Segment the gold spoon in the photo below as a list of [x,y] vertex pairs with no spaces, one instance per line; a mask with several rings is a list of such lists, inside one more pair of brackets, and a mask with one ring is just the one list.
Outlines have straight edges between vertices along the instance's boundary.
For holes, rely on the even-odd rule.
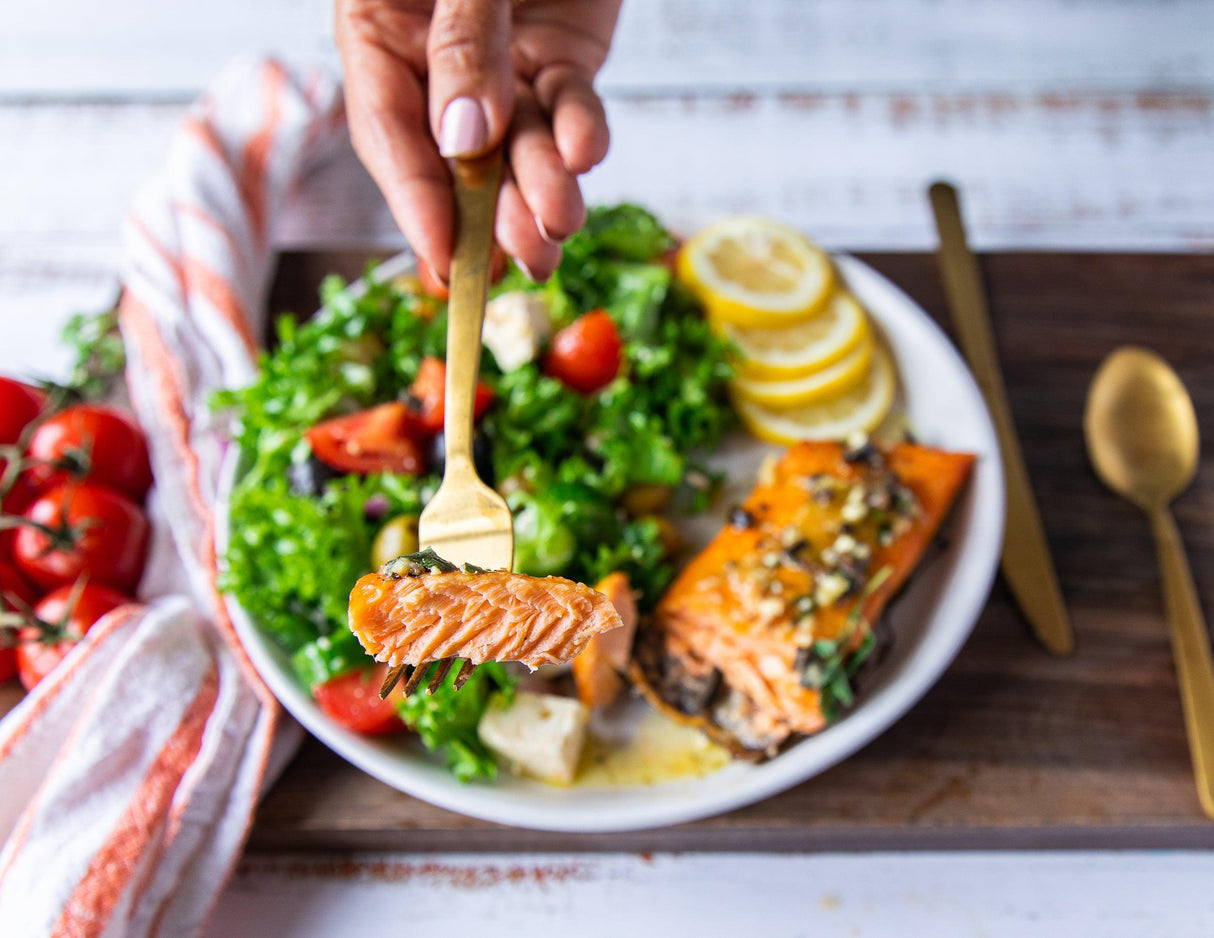
[[1089,389],[1084,424],[1088,453],[1098,475],[1112,489],[1147,512],[1155,537],[1192,761],[1202,807],[1207,815],[1214,818],[1214,668],[1209,639],[1180,536],[1167,505],[1191,483],[1196,471],[1199,452],[1198,425],[1191,400],[1179,377],[1161,357],[1145,349],[1128,346],[1115,351],[1103,362]]
[[[502,154],[499,148],[482,157],[455,160],[452,167],[456,208],[455,242],[451,266],[444,407],[445,467],[441,485],[419,517],[419,547],[429,548],[458,567],[468,564],[490,570],[510,570],[513,559],[512,515],[503,497],[479,478],[473,460],[474,397],[482,348],[482,331],[490,272],[495,214],[502,173]],[[403,690],[406,696],[415,690],[429,669],[429,662],[421,662],[412,671]],[[427,684],[431,692],[444,681],[455,659],[444,659]],[[406,669],[403,664],[389,671],[381,689],[381,697],[386,697]],[[457,688],[471,674],[472,666],[464,660],[456,677]]]

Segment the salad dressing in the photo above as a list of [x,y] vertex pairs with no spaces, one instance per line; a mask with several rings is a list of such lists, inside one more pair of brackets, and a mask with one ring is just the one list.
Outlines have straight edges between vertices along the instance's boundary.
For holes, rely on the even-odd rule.
[[679,724],[645,705],[625,733],[616,725],[613,732],[594,727],[589,735],[574,787],[622,787],[657,784],[676,780],[702,777],[722,768],[731,761],[729,752],[709,739],[697,729]]

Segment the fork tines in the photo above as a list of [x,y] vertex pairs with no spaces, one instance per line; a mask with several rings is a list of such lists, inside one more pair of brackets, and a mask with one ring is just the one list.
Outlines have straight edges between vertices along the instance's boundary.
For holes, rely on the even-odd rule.
[[[444,683],[456,661],[461,663],[454,680],[455,690],[461,689],[475,670],[475,666],[470,661],[451,657],[432,662],[424,662],[411,668],[401,692],[406,697],[417,691],[430,668],[431,664],[437,664],[425,690],[431,694]],[[403,663],[389,670],[379,692],[381,699],[385,699],[400,680],[409,666]]]

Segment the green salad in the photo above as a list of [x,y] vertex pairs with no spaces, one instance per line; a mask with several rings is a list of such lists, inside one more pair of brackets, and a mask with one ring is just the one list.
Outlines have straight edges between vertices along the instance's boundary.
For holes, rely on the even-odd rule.
[[[488,341],[481,368],[484,411],[477,426],[482,472],[506,497],[514,513],[516,570],[533,575],[558,575],[593,584],[614,570],[627,573],[645,608],[653,604],[674,575],[670,514],[702,512],[714,493],[714,478],[696,461],[719,441],[735,420],[725,390],[732,373],[730,346],[710,329],[696,301],[674,280],[663,258],[675,242],[647,210],[627,204],[590,210],[585,228],[566,243],[561,265],[546,285],[532,284],[513,264],[491,291],[491,305],[506,296],[546,315],[550,330],[528,337],[536,350],[531,359]],[[434,412],[432,364],[445,356],[446,306],[409,277],[381,280],[371,268],[360,296],[335,276],[321,286],[322,312],[302,325],[289,315],[278,320],[275,347],[261,357],[259,379],[247,388],[218,394],[214,406],[230,416],[246,467],[230,496],[230,531],[221,584],[290,656],[300,679],[325,704],[319,689],[363,671],[372,663],[347,628],[347,599],[356,579],[373,568],[373,546],[385,527],[416,516],[437,485],[441,459],[441,406]],[[476,735],[477,720],[494,693],[508,693],[513,681],[500,666],[481,666],[466,685],[397,701],[397,714],[431,748],[443,751],[453,772],[463,780],[494,775],[494,760]],[[377,406],[400,401],[417,420],[416,438],[391,443],[402,462],[391,472],[369,464],[347,472],[318,457],[318,431],[343,418],[364,429]],[[606,356],[611,367],[604,385],[584,387]],[[604,330],[617,338],[592,344]]]

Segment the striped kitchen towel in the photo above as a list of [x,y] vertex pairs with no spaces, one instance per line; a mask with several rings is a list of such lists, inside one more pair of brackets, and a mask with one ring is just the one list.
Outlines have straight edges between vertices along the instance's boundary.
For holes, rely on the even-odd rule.
[[256,338],[271,270],[272,222],[302,178],[346,142],[339,85],[323,74],[298,75],[273,60],[236,62],[192,105],[172,142],[166,167],[139,193],[125,231],[124,295],[119,312],[128,355],[128,386],[137,415],[148,435],[156,485],[149,508],[156,535],[140,595],[147,604],[117,609],[93,628],[63,664],[0,723],[0,931],[6,936],[110,936],[193,935],[200,931],[241,851],[258,797],[297,746],[300,729],[282,714],[240,646],[216,589],[214,504],[226,442],[223,425],[208,412],[207,401],[216,389],[247,384],[255,373]]

